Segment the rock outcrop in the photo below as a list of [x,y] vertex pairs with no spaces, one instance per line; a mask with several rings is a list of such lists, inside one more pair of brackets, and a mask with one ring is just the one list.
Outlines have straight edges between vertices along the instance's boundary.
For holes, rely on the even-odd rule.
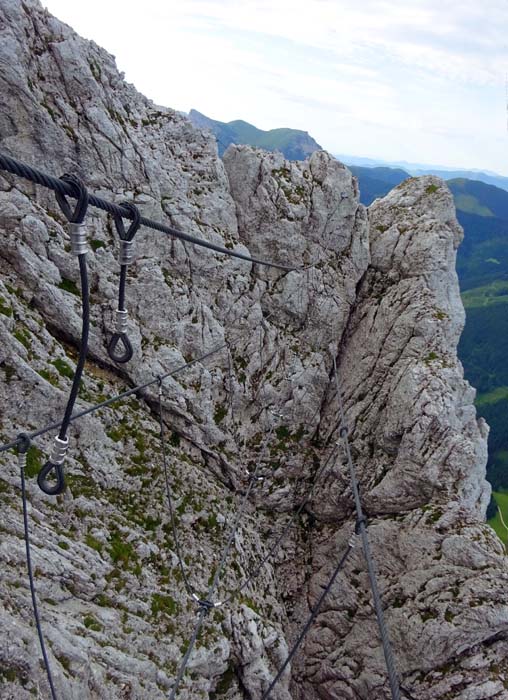
[[[338,448],[338,405],[332,366],[337,359],[351,438],[388,625],[404,688],[416,699],[506,699],[508,611],[503,594],[508,575],[502,545],[483,520],[489,491],[484,478],[487,427],[476,420],[472,390],[464,381],[455,351],[464,318],[453,263],[461,235],[448,188],[433,176],[409,180],[367,211],[359,202],[356,181],[345,167],[321,150],[299,164],[246,146],[230,146],[220,161],[214,139],[174,111],[154,105],[123,81],[111,56],[49,15],[36,0],[0,0],[0,147],[4,152],[55,174],[79,173],[92,191],[109,199],[134,201],[145,215],[225,246],[295,267],[288,273],[224,257],[143,228],[136,236],[137,259],[130,272],[127,295],[134,360],[119,368],[106,355],[118,285],[117,241],[111,222],[95,209],[87,214],[92,311],[90,352],[78,403],[83,408],[168,371],[227,342],[228,347],[164,381],[163,412],[169,457],[169,479],[186,573],[200,596],[205,594],[255,465],[264,479],[256,481],[216,596],[222,601],[241,586],[303,499],[312,494],[308,505],[258,574],[233,600],[209,614],[178,696],[182,699],[260,699],[355,530],[350,484]],[[29,515],[37,589],[58,698],[166,698],[198,612],[183,583],[167,505],[157,417],[157,389],[152,388],[73,423],[66,467],[68,490],[58,499],[42,495],[33,479],[51,445],[51,434],[36,440],[27,460]],[[0,178],[0,394],[2,442],[60,418],[69,388],[80,334],[79,278],[61,213],[51,192],[4,174]],[[271,696],[276,700],[390,697],[362,553],[357,545],[295,660]],[[49,696],[32,617],[25,565],[19,481],[14,454],[1,455],[0,699]]]

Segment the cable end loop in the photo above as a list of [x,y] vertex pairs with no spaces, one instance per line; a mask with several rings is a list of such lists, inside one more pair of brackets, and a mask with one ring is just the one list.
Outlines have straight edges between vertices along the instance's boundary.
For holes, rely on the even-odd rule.
[[214,603],[206,599],[202,599],[198,597],[195,593],[192,593],[192,597],[198,606],[200,611],[204,611],[205,614],[208,614],[213,608],[219,607],[223,604],[222,602]]
[[[116,309],[115,326],[115,331],[108,345],[108,355],[113,361],[121,364],[130,361],[133,355],[133,349],[127,335],[128,323],[128,311],[124,309]],[[123,352],[119,347],[119,345],[123,345]]]
[[[133,348],[126,334],[115,332],[112,336],[107,349],[109,357],[115,362],[121,364],[130,361],[133,355]],[[119,345],[123,345],[123,351],[119,350]]]
[[[67,436],[63,439],[56,437],[54,441],[54,446],[53,451],[49,460],[40,471],[37,477],[37,482],[41,490],[48,495],[57,495],[62,493],[66,487],[63,468],[63,464],[67,451],[69,442]],[[55,482],[48,481],[48,476],[54,471]]]
[[[58,495],[64,492],[66,487],[63,468],[61,464],[53,464],[52,462],[48,461],[39,473],[37,479],[38,486],[46,495]],[[54,483],[50,482],[47,478],[53,471],[56,479]]]

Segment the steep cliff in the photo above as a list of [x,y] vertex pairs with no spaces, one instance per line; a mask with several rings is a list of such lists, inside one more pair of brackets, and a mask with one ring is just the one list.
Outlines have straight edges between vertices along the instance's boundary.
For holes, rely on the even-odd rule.
[[[87,215],[92,323],[89,357],[78,403],[81,408],[168,371],[226,342],[230,347],[164,382],[163,413],[169,445],[169,479],[187,575],[202,596],[219,560],[234,515],[258,460],[262,479],[255,484],[217,595],[222,601],[242,583],[309,492],[311,502],[258,574],[231,602],[209,613],[178,698],[261,698],[355,528],[351,490],[338,448],[338,405],[331,367],[336,359],[388,625],[403,684],[414,698],[506,699],[508,609],[502,596],[508,574],[501,544],[483,521],[488,492],[484,476],[487,426],[475,419],[472,390],[463,380],[455,350],[464,318],[453,264],[460,235],[450,193],[438,178],[410,179],[368,211],[359,203],[356,181],[345,167],[322,151],[299,163],[244,146],[231,146],[220,161],[213,138],[170,109],[155,106],[123,81],[111,56],[49,15],[35,0],[0,0],[0,142],[2,151],[54,173],[79,173],[93,193],[136,203],[144,214],[228,247],[296,267],[288,273],[224,257],[146,229],[139,231],[127,292],[133,360],[116,367],[106,354],[118,286],[117,241],[111,222],[95,209]],[[184,589],[166,502],[157,417],[157,389],[153,389],[73,423],[67,468],[68,489],[61,497],[46,497],[29,477],[29,512],[38,595],[58,696],[62,698],[166,698],[198,611]],[[70,252],[65,223],[52,194],[12,176],[0,176],[0,352],[2,441],[60,418],[69,388],[80,332],[77,264]],[[271,696],[275,699],[389,698],[386,676],[361,550],[357,545],[298,656]],[[15,455],[1,453],[0,698],[48,697],[32,616],[25,568],[19,483]],[[33,478],[51,445],[47,435],[30,452],[28,475]]]

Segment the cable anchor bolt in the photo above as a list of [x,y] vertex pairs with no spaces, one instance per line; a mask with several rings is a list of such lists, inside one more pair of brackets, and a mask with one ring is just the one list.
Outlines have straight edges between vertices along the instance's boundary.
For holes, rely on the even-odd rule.
[[71,251],[73,255],[78,256],[87,254],[88,250],[86,239],[86,225],[83,223],[69,223],[69,229],[71,244]]
[[120,239],[120,251],[119,262],[121,266],[126,266],[132,264],[135,258],[134,257],[133,240],[126,240]]
[[115,332],[121,335],[127,333],[128,327],[128,310],[117,309],[115,319]]

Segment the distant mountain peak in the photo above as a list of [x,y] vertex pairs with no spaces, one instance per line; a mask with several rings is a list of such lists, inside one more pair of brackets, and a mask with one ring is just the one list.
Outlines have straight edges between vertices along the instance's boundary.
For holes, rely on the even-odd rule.
[[230,144],[245,144],[261,148],[267,151],[281,151],[288,160],[304,160],[314,152],[323,149],[306,131],[284,127],[268,130],[262,130],[244,120],[239,119],[228,122],[223,122],[212,119],[195,109],[191,109],[187,117],[196,127],[210,130],[216,137],[220,157]]

